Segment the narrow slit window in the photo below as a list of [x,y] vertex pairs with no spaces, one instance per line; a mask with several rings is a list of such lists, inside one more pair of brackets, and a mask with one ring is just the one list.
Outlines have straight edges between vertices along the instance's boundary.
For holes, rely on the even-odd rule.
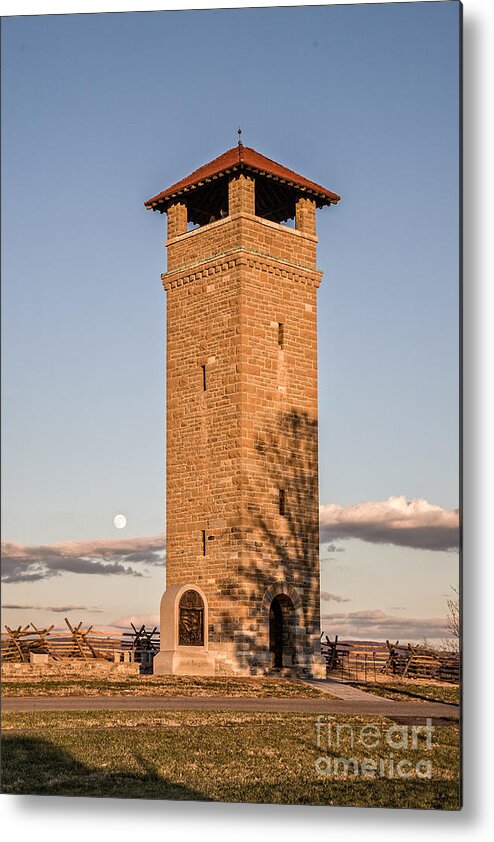
[[206,391],[207,385],[206,366],[204,363],[202,366],[201,364],[202,376],[202,387],[203,391]]
[[202,530],[202,552],[203,556],[206,556],[206,530]]
[[286,514],[286,500],[285,489],[279,489],[279,512],[280,516],[285,516]]
[[284,327],[283,323],[278,323],[278,346],[281,348],[285,347],[284,346]]

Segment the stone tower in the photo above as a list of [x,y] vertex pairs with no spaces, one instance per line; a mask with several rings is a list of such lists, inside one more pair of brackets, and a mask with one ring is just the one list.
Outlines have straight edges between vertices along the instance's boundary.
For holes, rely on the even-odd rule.
[[318,514],[317,290],[323,274],[316,268],[316,208],[337,203],[340,196],[240,144],[144,203],[148,208],[168,215],[167,272],[161,277],[167,294],[166,557],[166,591],[162,601],[160,653],[155,660],[155,672],[214,672],[263,673],[274,669],[318,676],[323,666],[319,651],[320,625],[320,580]]

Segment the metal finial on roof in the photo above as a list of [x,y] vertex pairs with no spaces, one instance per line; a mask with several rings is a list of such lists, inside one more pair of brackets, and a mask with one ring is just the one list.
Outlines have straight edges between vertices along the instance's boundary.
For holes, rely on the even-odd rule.
[[241,137],[242,133],[242,129],[239,127],[237,131],[239,137],[238,142],[238,146],[243,146]]

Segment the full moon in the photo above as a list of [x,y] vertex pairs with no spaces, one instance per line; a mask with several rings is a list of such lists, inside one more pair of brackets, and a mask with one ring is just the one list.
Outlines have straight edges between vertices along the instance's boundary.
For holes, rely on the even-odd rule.
[[125,515],[121,514],[117,514],[114,518],[114,524],[117,529],[121,529],[125,528],[127,521]]

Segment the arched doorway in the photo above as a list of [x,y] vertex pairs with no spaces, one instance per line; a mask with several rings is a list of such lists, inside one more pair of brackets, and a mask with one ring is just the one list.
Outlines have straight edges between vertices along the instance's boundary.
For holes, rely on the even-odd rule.
[[292,666],[295,659],[295,641],[294,637],[295,627],[295,610],[292,600],[285,594],[279,594],[271,600],[269,615],[269,628],[270,650],[272,658],[272,664],[275,669]]

